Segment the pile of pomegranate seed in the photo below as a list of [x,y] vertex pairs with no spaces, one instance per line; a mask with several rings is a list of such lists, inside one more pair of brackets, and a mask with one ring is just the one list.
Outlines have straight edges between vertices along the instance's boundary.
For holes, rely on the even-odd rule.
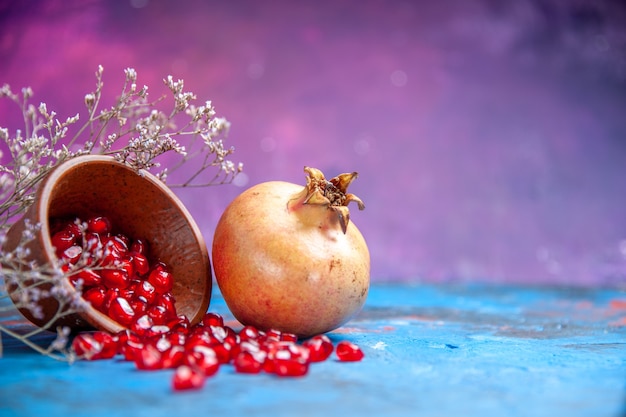
[[[103,331],[84,332],[77,335],[72,342],[72,348],[78,357],[89,360],[108,359],[120,355],[127,361],[132,361],[139,370],[175,369],[171,385],[174,390],[199,389],[204,385],[206,378],[216,374],[221,366],[232,365],[237,373],[256,374],[263,372],[282,377],[299,377],[307,374],[310,364],[327,360],[335,350],[338,361],[361,361],[364,352],[356,345],[347,341],[337,343],[336,348],[326,335],[318,335],[300,342],[295,335],[274,330],[263,331],[251,326],[245,326],[237,331],[225,324],[222,316],[208,311],[200,323],[192,326],[186,316],[177,314],[172,290],[174,278],[166,265],[160,262],[150,264],[147,243],[141,239],[133,240],[126,236],[112,233],[113,227],[106,217],[98,216],[87,220],[87,230],[83,233],[79,225],[80,221],[57,221],[52,233],[52,242],[59,258],[65,261],[71,282],[81,286],[84,298],[96,308],[128,329],[113,335]],[[71,267],[85,254],[95,267],[71,274]]]
[[65,269],[71,273],[72,266],[83,256],[93,268],[82,268],[70,276],[70,280],[76,287],[80,282],[83,298],[96,309],[126,327],[146,326],[146,320],[155,325],[172,325],[184,319],[176,314],[175,300],[171,292],[173,287],[173,277],[165,264],[161,262],[150,264],[147,241],[140,239],[132,240],[126,235],[113,233],[113,226],[107,217],[95,216],[86,221],[86,230],[84,234],[79,225],[82,220],[68,221],[53,221],[51,241],[56,250],[56,254],[65,264]]

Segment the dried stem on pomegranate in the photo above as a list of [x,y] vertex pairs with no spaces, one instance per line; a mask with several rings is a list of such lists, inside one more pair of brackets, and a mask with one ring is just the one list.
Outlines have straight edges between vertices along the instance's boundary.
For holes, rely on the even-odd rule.
[[300,204],[324,206],[336,213],[343,232],[345,235],[350,219],[350,214],[347,206],[351,202],[356,202],[360,211],[366,208],[362,200],[355,195],[347,192],[347,187],[359,176],[357,172],[339,174],[339,175],[327,181],[324,175],[319,169],[313,168],[307,166],[303,168],[307,175],[307,183],[301,194],[289,202],[293,206]]

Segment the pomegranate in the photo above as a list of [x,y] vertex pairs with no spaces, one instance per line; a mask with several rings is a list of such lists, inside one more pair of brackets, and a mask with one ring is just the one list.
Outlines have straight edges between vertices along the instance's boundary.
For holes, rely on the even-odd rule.
[[341,174],[327,181],[319,169],[305,167],[307,186],[277,181],[261,183],[246,190],[231,202],[218,222],[215,232],[212,250],[213,263],[216,281],[231,312],[241,323],[265,330],[276,329],[304,338],[330,331],[343,325],[361,309],[367,297],[370,278],[370,260],[368,248],[362,234],[350,219],[348,204],[354,201],[360,210],[364,209],[364,203],[355,195],[347,193],[347,188],[357,176],[357,172]]

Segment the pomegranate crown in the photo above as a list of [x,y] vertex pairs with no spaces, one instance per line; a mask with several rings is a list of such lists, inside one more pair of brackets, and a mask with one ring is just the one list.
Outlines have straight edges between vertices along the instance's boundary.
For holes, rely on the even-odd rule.
[[345,235],[350,219],[350,214],[347,205],[353,201],[357,203],[359,210],[363,210],[365,206],[362,200],[353,194],[347,193],[347,189],[351,182],[359,176],[357,172],[339,174],[330,180],[326,180],[324,174],[318,169],[305,166],[304,170],[307,174],[307,182],[306,189],[307,195],[303,204],[326,206],[327,208],[336,212],[343,232]]

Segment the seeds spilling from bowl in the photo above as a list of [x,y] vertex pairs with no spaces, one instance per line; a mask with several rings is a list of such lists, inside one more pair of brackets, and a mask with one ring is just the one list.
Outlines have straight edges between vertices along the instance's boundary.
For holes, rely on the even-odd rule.
[[[86,360],[109,359],[121,354],[125,360],[134,362],[138,370],[175,369],[172,379],[172,388],[176,391],[202,388],[207,378],[217,373],[221,366],[232,365],[236,373],[247,374],[269,373],[281,377],[299,377],[307,375],[310,363],[326,361],[336,348],[326,335],[318,335],[300,342],[296,335],[275,330],[263,331],[251,326],[243,326],[238,332],[224,323],[223,316],[207,311],[199,324],[191,325],[187,317],[177,314],[172,290],[174,278],[166,264],[151,259],[146,241],[114,232],[114,226],[106,216],[96,216],[83,221],[79,219],[53,221],[51,241],[73,285],[82,291],[82,296],[95,308],[127,328],[115,334],[101,331],[79,333],[73,340],[72,347],[78,357]],[[337,343],[336,354],[338,361],[359,361],[364,357],[360,347],[346,341]],[[87,267],[78,267],[79,260],[83,260]]]
[[[63,263],[63,268],[70,273],[70,282],[81,289],[83,297],[97,310],[105,314],[123,326],[129,328],[136,325],[143,316],[147,316],[155,325],[164,325],[181,320],[176,311],[174,298],[172,291],[174,278],[167,265],[162,262],[151,260],[147,241],[140,239],[134,239],[121,233],[114,233],[114,226],[106,216],[95,216],[88,219],[83,223],[82,219],[64,220],[53,220],[51,239],[57,256]],[[72,270],[81,258],[89,266],[79,268],[72,274]]]

